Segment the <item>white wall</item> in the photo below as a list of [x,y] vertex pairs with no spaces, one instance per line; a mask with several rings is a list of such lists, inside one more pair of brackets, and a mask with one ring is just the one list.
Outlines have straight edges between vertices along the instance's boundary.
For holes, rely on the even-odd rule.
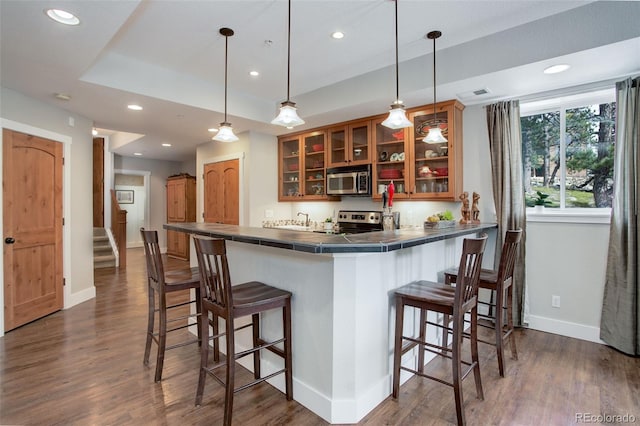
[[[64,258],[64,275],[66,279],[64,305],[65,309],[96,296],[93,277],[92,186],[92,122],[86,118],[45,104],[6,88],[1,88],[0,109],[4,127],[8,121],[29,128],[32,132],[45,137],[49,134],[58,134],[71,141],[65,148],[64,180],[64,206],[65,228],[63,232]],[[0,335],[4,329],[4,318],[0,315]],[[3,289],[4,285],[0,285],[0,298],[3,298]],[[68,123],[73,119],[73,127]]]

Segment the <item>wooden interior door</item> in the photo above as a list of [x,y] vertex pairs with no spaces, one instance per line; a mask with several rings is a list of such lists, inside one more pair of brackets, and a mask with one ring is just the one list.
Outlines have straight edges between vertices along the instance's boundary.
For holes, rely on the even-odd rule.
[[62,200],[63,152],[62,143],[9,130],[3,128],[3,207],[4,247],[4,306],[5,332],[63,308],[62,238],[63,214]]
[[210,223],[218,223],[239,225],[239,160],[235,159],[222,162],[206,164],[204,168],[204,221]]
[[104,138],[93,138],[93,227],[104,228]]

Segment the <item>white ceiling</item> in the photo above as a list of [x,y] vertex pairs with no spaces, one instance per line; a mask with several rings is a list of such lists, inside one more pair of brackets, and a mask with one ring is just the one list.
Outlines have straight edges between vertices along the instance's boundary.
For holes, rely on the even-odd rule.
[[[0,0],[1,85],[93,120],[96,127],[113,138],[114,151],[127,157],[142,151],[144,158],[179,160],[195,158],[195,146],[210,141],[208,130],[224,120],[224,39],[217,30],[228,26],[236,32],[229,40],[228,115],[236,133],[254,131],[277,135],[288,131],[270,124],[286,95],[287,7],[286,0],[242,0],[48,1]],[[423,36],[435,28],[444,34],[437,42],[437,100],[457,98],[469,105],[586,85],[596,86],[640,72],[640,1],[570,1],[400,0],[399,11],[400,97],[408,107],[433,102],[432,43]],[[299,130],[384,112],[395,98],[394,2],[387,0],[293,0],[291,38],[291,97],[307,124]],[[51,7],[68,10],[81,18],[80,26],[68,27],[52,22],[42,11]],[[560,62],[573,65],[569,71],[554,76],[541,73],[546,66]],[[127,103],[138,103],[145,108],[140,113],[126,110]],[[347,34],[341,41],[329,37],[335,29]],[[470,92],[486,87],[489,94],[475,97]],[[57,100],[55,93],[70,94],[70,101]],[[261,73],[256,79],[247,74],[253,68]],[[174,145],[170,148],[161,148],[164,142]]]

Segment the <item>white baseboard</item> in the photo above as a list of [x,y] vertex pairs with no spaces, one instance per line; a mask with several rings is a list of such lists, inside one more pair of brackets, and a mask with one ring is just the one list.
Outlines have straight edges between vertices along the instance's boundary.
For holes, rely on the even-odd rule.
[[76,305],[92,299],[96,297],[96,291],[95,286],[91,286],[91,287],[81,291],[71,294],[67,297],[65,297],[64,304],[64,309],[68,309]]
[[530,315],[529,318],[528,328],[536,330],[560,335],[564,336],[593,342],[601,344],[607,344],[599,338],[600,331],[599,327],[589,326],[581,324],[563,321],[534,315]]

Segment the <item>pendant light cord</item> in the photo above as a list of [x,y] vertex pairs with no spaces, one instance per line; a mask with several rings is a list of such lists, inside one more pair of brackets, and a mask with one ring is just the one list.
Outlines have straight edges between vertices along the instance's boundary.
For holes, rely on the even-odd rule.
[[398,55],[398,1],[400,0],[395,0],[395,45],[396,75],[396,104],[400,103],[399,102],[399,69],[398,60],[399,62]]
[[290,100],[290,55],[291,45],[290,41],[291,23],[291,0],[288,0],[288,31],[287,36],[288,40],[287,63],[287,102],[291,101]]
[[433,115],[434,127],[436,124],[436,40],[437,36],[433,38],[433,90],[434,94],[433,105],[434,117]]
[[225,82],[224,103],[225,108],[224,115],[224,122],[227,123],[227,72],[228,64],[227,66],[228,60],[228,35],[225,35]]

